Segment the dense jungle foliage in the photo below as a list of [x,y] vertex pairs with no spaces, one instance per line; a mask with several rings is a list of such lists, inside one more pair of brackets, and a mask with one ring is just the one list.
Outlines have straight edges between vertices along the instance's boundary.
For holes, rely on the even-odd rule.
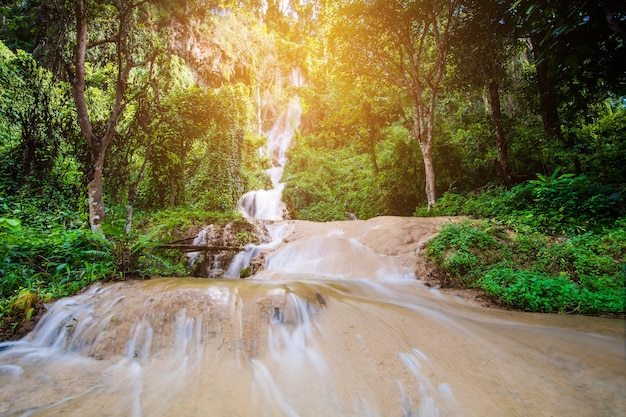
[[288,155],[283,196],[290,218],[322,221],[388,215],[461,215],[484,220],[450,224],[426,249],[438,266],[442,284],[479,287],[505,305],[536,312],[623,313],[626,161],[626,10],[620,1],[599,2],[542,0],[348,1],[127,1],[74,2],[33,0],[1,2],[0,13],[0,318],[31,317],[37,303],[70,294],[97,280],[141,276],[189,274],[180,258],[154,249],[158,242],[173,241],[175,232],[209,222],[243,221],[235,211],[244,192],[271,186],[264,171],[272,162],[258,152],[271,125],[295,95],[303,108],[302,122]]

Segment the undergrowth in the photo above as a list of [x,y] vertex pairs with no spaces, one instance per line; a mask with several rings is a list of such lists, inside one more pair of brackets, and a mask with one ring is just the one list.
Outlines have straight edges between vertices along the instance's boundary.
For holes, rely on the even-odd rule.
[[[625,299],[626,220],[624,216],[623,189],[590,183],[583,176],[557,175],[558,171],[550,177],[543,176],[508,190],[498,187],[465,196],[447,193],[428,215],[465,215],[484,220],[469,220],[445,225],[439,234],[427,244],[427,256],[437,266],[442,286],[467,287],[479,288],[498,302],[508,307],[527,311],[592,314],[623,314]],[[419,209],[416,215],[425,214]]]

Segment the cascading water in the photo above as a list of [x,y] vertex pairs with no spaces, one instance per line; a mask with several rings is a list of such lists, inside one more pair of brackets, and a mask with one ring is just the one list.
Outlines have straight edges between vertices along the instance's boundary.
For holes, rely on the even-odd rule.
[[[287,107],[276,121],[270,131],[266,133],[267,145],[259,151],[270,159],[272,165],[266,172],[270,179],[273,187],[269,190],[254,190],[245,194],[240,201],[240,206],[244,216],[253,221],[257,220],[263,222],[270,238],[268,242],[261,245],[247,245],[244,251],[236,255],[224,276],[238,278],[241,272],[250,265],[251,260],[257,256],[262,250],[271,250],[280,244],[287,230],[286,224],[271,224],[267,221],[283,220],[286,209],[282,199],[282,194],[285,184],[281,182],[284,168],[287,161],[286,153],[291,145],[296,130],[299,126],[302,112],[299,97],[295,96],[289,103]],[[300,79],[293,80],[301,83]],[[294,74],[300,74],[297,70]],[[296,77],[292,73],[292,78]]]
[[291,221],[281,244],[273,249],[264,271],[246,280],[168,279],[97,284],[84,293],[55,302],[33,332],[21,341],[0,343],[0,416],[163,417],[196,416],[328,416],[332,417],[355,416],[620,416],[626,410],[624,338],[622,321],[590,317],[529,314],[487,309],[440,293],[415,281],[416,252],[446,219],[385,218],[356,221],[322,223]]
[[299,98],[295,96],[290,102],[287,108],[276,121],[270,131],[266,133],[267,139],[267,146],[261,150],[271,161],[272,167],[266,170],[273,188],[269,190],[257,190],[248,192],[242,197],[241,206],[243,212],[248,218],[267,220],[282,220],[285,209],[282,199],[284,185],[281,181],[285,164],[287,162],[286,153],[291,144],[296,130],[299,126],[302,111]]

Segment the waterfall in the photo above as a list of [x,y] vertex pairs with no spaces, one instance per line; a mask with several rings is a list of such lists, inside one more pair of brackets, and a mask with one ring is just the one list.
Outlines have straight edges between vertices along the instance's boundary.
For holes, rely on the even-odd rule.
[[299,127],[302,110],[299,97],[295,96],[289,103],[287,107],[276,121],[271,129],[266,133],[267,143],[260,151],[262,155],[268,157],[271,161],[271,167],[265,171],[270,178],[272,186],[271,190],[256,190],[245,193],[240,202],[241,210],[245,216],[252,219],[273,220],[284,220],[285,206],[281,199],[284,185],[281,181],[284,167],[287,161],[286,153],[290,146],[294,137],[296,129]]
[[[252,220],[271,221],[278,221],[283,220],[286,208],[282,200],[282,194],[285,184],[281,182],[284,168],[287,161],[286,153],[292,143],[296,130],[299,126],[302,112],[299,96],[292,98],[287,107],[276,121],[271,129],[266,133],[267,139],[267,145],[259,150],[261,155],[270,159],[272,166],[265,171],[271,180],[272,188],[268,190],[254,190],[247,193],[241,198],[240,208],[245,217]],[[249,266],[252,259],[259,255],[261,250],[274,248],[279,245],[286,233],[285,225],[265,224],[271,240],[261,245],[247,245],[244,251],[236,255],[226,273],[227,277],[239,278],[242,270]]]
[[[294,96],[269,131],[265,133],[267,140],[266,145],[259,150],[260,154],[271,161],[271,167],[265,170],[271,181],[272,188],[268,190],[263,189],[250,191],[241,198],[239,204],[242,214],[251,221],[258,221],[258,226],[266,229],[269,240],[260,245],[249,244],[233,258],[225,272],[220,269],[219,258],[214,258],[212,265],[207,266],[206,276],[218,277],[223,273],[224,277],[239,278],[243,270],[249,267],[252,260],[259,255],[262,250],[269,250],[278,246],[287,232],[287,224],[274,224],[270,222],[283,220],[286,209],[282,199],[282,194],[285,184],[281,182],[284,167],[287,162],[286,154],[292,142],[300,122],[302,111],[299,96]],[[216,238],[216,231],[214,226],[209,226],[201,230],[193,242],[194,245],[207,245]],[[188,253],[190,267],[198,261],[199,252]],[[292,77],[297,77],[300,73],[296,71]],[[302,79],[297,82],[302,85]]]

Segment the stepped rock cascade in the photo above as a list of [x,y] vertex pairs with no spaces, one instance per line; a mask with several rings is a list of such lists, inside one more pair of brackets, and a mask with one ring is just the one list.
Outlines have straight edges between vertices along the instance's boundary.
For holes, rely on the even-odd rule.
[[384,217],[361,221],[318,223],[291,220],[282,222],[284,237],[268,251],[266,269],[246,280],[173,278],[96,284],[83,293],[54,302],[33,332],[20,341],[0,343],[0,416],[161,417],[198,416],[378,417],[397,416],[620,416],[626,409],[624,332],[623,321],[593,317],[532,314],[490,309],[429,287],[414,278],[422,266],[414,255],[447,218],[428,219]]
[[[252,259],[258,256],[261,251],[273,249],[280,244],[286,232],[286,225],[280,224],[273,224],[272,221],[283,220],[286,209],[282,199],[282,194],[285,184],[281,182],[284,168],[287,161],[286,153],[290,146],[300,123],[302,111],[299,97],[295,96],[267,134],[267,145],[260,149],[260,154],[271,159],[272,167],[265,171],[270,179],[272,186],[271,190],[254,190],[247,193],[241,198],[240,205],[241,210],[245,217],[264,226],[269,235],[269,241],[260,245],[248,244],[244,251],[236,255],[225,274],[225,277],[239,278],[243,270],[249,267]],[[298,86],[302,85],[301,75],[300,71],[294,69],[291,76],[293,85]]]
[[272,167],[266,170],[273,187],[269,190],[256,190],[248,192],[242,197],[240,205],[243,212],[248,218],[267,220],[282,220],[285,207],[281,200],[284,183],[281,183],[284,166],[287,162],[286,153],[294,137],[296,129],[299,127],[302,111],[299,98],[295,96],[281,115],[276,121],[270,131],[266,133],[267,139],[267,146],[260,151],[272,161]]

